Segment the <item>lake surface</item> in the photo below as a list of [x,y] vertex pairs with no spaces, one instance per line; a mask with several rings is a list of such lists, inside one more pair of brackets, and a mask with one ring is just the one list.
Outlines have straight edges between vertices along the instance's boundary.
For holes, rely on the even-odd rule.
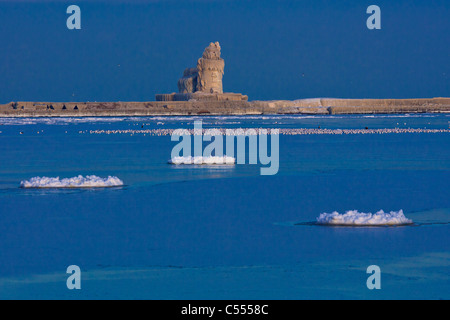
[[[194,120],[203,120],[203,128],[358,129],[449,129],[450,114],[425,114],[417,115],[319,116],[286,116],[51,118],[0,119],[0,298],[82,299],[86,298],[159,299],[450,299],[450,133],[325,134],[279,135],[279,173],[272,176],[260,176],[261,165],[203,166],[177,166],[168,164],[175,143],[163,130],[180,128],[193,129]],[[319,226],[314,223],[321,213],[352,210],[374,213],[382,209],[387,212],[401,210],[415,224],[395,227],[341,227]],[[22,189],[20,183],[33,177],[51,177],[70,178],[78,175],[117,176],[125,186],[110,188],[65,189]],[[82,272],[82,290],[66,289],[66,270],[69,265],[78,265]],[[381,270],[382,290],[368,290],[366,268],[377,264]],[[153,129],[162,134],[148,134]]]

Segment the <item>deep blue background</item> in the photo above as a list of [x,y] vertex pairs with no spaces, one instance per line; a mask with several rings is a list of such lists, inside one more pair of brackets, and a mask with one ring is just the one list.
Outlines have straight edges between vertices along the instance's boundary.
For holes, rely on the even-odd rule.
[[[314,97],[373,98],[401,98],[449,96],[450,90],[450,2],[446,0],[401,1],[334,1],[330,0],[300,1],[251,0],[241,1],[174,0],[170,1],[65,1],[43,2],[0,1],[0,104],[15,100],[72,101],[100,101],[153,100],[156,93],[177,91],[176,82],[186,67],[194,67],[204,48],[212,41],[220,41],[226,63],[224,85],[226,91],[242,92],[249,95],[250,99],[292,99]],[[82,30],[67,30],[66,25],[66,7],[71,4],[79,4],[82,12]],[[368,30],[366,8],[374,3],[381,7],[382,30]]]

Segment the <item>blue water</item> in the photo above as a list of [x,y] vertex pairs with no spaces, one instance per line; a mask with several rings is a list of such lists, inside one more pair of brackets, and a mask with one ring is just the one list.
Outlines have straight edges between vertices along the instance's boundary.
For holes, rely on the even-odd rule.
[[[422,115],[362,116],[147,117],[140,118],[36,119],[0,119],[0,298],[95,298],[208,299],[409,298],[448,299],[450,290],[450,133],[426,133],[280,136],[280,169],[276,176],[260,176],[260,165],[239,165],[228,167],[194,166],[172,166],[167,163],[174,145],[169,135],[157,136],[146,134],[90,134],[91,130],[131,130],[193,128],[193,121],[201,119],[205,128],[355,128],[412,128],[449,129],[450,115],[426,114]],[[322,212],[354,210],[366,212],[403,210],[416,224],[402,227],[322,227],[311,224]],[[20,189],[20,182],[36,176],[67,177],[90,175],[119,177],[126,183],[124,187],[96,189]],[[83,289],[76,292],[66,289],[66,267],[73,264],[81,266]],[[371,291],[366,288],[366,268],[373,264],[381,266],[383,289]]]

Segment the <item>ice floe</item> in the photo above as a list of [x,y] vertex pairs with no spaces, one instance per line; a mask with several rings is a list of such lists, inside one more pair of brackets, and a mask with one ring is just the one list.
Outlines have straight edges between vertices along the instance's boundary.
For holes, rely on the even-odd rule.
[[108,176],[107,178],[103,178],[93,175],[89,175],[85,177],[78,175],[80,176],[69,178],[65,178],[61,179],[58,177],[34,177],[29,180],[21,181],[20,186],[22,188],[95,188],[123,186],[123,181],[117,177],[113,176]]
[[236,160],[234,157],[224,156],[211,156],[205,157],[199,156],[191,157],[193,156],[188,156],[186,157],[175,157],[170,160],[169,161],[170,164],[174,164],[176,165],[183,164],[206,165],[211,165],[222,164],[231,165],[235,164]]
[[336,211],[331,213],[322,213],[317,219],[317,223],[323,225],[331,225],[354,226],[386,226],[401,225],[412,224],[413,221],[405,217],[403,210],[395,211],[391,211],[390,213],[386,213],[382,210],[375,213],[367,213],[359,212],[356,210],[350,210],[344,214],[340,214]]

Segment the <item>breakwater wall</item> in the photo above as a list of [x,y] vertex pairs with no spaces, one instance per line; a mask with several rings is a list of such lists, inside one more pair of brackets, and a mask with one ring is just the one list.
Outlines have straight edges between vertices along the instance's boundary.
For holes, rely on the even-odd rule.
[[384,114],[407,113],[431,113],[450,112],[450,98],[408,99],[350,99],[312,98],[314,99],[259,101],[161,101],[137,102],[22,102],[18,101],[0,105],[0,117],[74,117],[97,116],[138,116],[171,115],[248,115],[271,114]]

